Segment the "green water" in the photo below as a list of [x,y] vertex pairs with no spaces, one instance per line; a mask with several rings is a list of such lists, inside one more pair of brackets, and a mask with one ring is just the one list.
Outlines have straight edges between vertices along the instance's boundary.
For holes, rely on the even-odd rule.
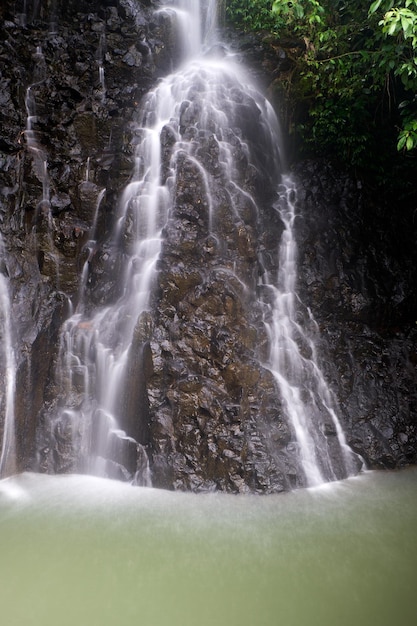
[[0,623],[9,626],[217,626],[401,626],[417,624],[417,469],[391,473],[367,473],[359,477],[318,489],[266,497],[181,494],[128,486],[96,478],[76,476],[49,477],[27,474],[0,482]]

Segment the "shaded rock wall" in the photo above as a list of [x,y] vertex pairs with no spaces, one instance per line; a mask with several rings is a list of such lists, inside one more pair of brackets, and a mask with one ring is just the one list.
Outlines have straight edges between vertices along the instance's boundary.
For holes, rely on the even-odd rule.
[[382,188],[379,195],[362,188],[361,184],[323,162],[304,162],[295,167],[299,188],[300,216],[297,227],[300,246],[300,294],[311,308],[320,327],[323,353],[331,356],[325,368],[339,399],[341,416],[352,448],[360,453],[370,468],[390,468],[417,462],[417,391],[416,387],[417,311],[416,277],[417,257],[415,244],[417,232],[413,206],[386,206]]
[[[129,0],[90,2],[51,0],[29,0],[25,2],[5,1],[1,6],[0,141],[1,195],[0,214],[7,255],[7,272],[10,279],[18,369],[16,418],[17,422],[19,468],[32,467],[40,451],[36,450],[34,437],[44,406],[54,402],[56,389],[52,385],[60,324],[68,313],[68,297],[76,301],[85,251],[83,247],[88,237],[100,191],[105,188],[105,196],[100,208],[98,231],[103,238],[110,227],[119,196],[132,171],[132,133],[129,123],[136,111],[138,101],[160,75],[167,72],[176,51],[169,49],[170,26],[162,20],[157,24],[151,2],[133,2]],[[97,294],[97,300],[106,296],[105,290]]]

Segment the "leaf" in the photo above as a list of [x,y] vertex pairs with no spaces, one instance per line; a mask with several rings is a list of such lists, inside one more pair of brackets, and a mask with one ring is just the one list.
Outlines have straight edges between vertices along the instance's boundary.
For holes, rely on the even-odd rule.
[[407,100],[405,100],[400,103],[399,103],[398,107],[399,109],[403,109],[407,107],[409,105],[409,101]]
[[405,38],[411,37],[412,35],[413,20],[403,14],[401,14],[401,23],[402,29],[404,33]]
[[405,145],[407,138],[408,137],[404,134],[400,134],[400,137],[397,144],[397,150],[399,151],[403,149]]
[[413,149],[414,145],[414,140],[412,136],[410,134],[407,138],[406,143],[406,149],[409,150]]
[[387,31],[389,35],[394,35],[397,29],[397,20],[396,20],[394,21],[393,21],[389,24],[388,29]]
[[371,5],[369,9],[369,14],[372,14],[376,12],[382,4],[383,0],[375,0]]

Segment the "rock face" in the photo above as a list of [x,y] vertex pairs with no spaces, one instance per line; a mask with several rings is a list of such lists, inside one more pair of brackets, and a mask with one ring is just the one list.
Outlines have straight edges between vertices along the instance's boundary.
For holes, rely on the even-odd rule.
[[[18,368],[17,377],[16,412],[18,465],[20,469],[42,466],[42,456],[52,454],[47,441],[35,441],[42,428],[42,416],[48,406],[55,402],[54,365],[58,349],[58,331],[69,310],[69,298],[76,302],[86,252],[85,248],[100,193],[105,190],[97,226],[101,238],[105,238],[121,191],[131,175],[133,154],[131,122],[136,112],[138,102],[160,75],[167,73],[176,51],[170,49],[170,23],[155,18],[152,2],[55,0],[3,2],[0,11],[1,27],[0,58],[1,137],[0,141],[2,233],[5,241],[15,331]],[[63,469],[69,466],[57,459],[55,464]],[[106,287],[95,298],[104,300]]]
[[[81,471],[69,428],[52,420],[62,391],[56,372],[61,327],[78,297],[85,260],[89,257],[89,307],[112,303],[118,296],[119,257],[114,254],[109,238],[119,199],[133,169],[137,104],[146,92],[174,65],[177,52],[171,23],[164,13],[155,13],[153,3],[128,0],[5,1],[0,8],[1,32],[0,119],[0,225],[6,251],[2,270],[8,278],[16,344],[16,427],[18,468],[54,472]],[[217,145],[207,139],[198,154],[212,179],[211,193],[216,199],[216,239],[210,235],[208,198],[200,169],[185,155],[179,157],[173,210],[166,226],[152,311],[138,319],[129,356],[130,376],[121,425],[128,435],[129,478],[147,450],[154,485],[176,489],[278,492],[303,483],[291,452],[292,432],[285,419],[272,374],[262,364],[269,349],[257,279],[266,270],[276,272],[282,223],[272,206],[273,188],[262,147],[251,134],[257,113],[242,96],[240,118],[235,122],[256,152],[257,168],[248,163],[242,144],[236,142],[235,159],[240,165],[239,182],[256,200],[256,207],[241,198],[233,211],[220,174]],[[320,326],[322,364],[339,400],[340,417],[350,444],[371,467],[395,467],[417,462],[416,367],[415,227],[411,221],[384,217],[355,182],[322,163],[301,163],[294,169],[298,184],[300,270],[299,293]],[[173,141],[167,127],[160,138],[167,170]],[[95,219],[98,244],[92,252],[86,245]],[[184,127],[192,126],[192,107],[182,115]]]
[[299,202],[302,215],[298,223],[298,235],[300,243],[300,294],[312,309],[317,320],[332,364],[327,370],[340,402],[340,409],[350,445],[361,454],[370,468],[392,468],[416,462],[416,319],[416,230],[412,207],[393,207],[390,211],[353,180],[331,168],[327,163],[301,163],[295,168],[299,184]]
[[[234,158],[239,165],[239,180],[233,181],[252,196],[241,193],[232,198],[225,170],[220,163],[219,144],[202,142],[197,157],[210,177],[209,191],[202,177],[201,168],[185,154],[178,157],[174,206],[165,231],[165,239],[161,254],[158,290],[155,299],[155,315],[150,343],[153,369],[148,382],[154,484],[164,487],[199,490],[219,489],[236,492],[251,490],[262,492],[280,491],[290,487],[288,470],[277,452],[281,446],[268,448],[270,436],[274,436],[284,449],[291,435],[277,405],[273,376],[259,364],[268,344],[262,320],[262,306],[257,293],[258,277],[264,271],[262,255],[277,259],[277,246],[282,226],[273,205],[274,187],[263,174],[260,159],[257,171],[247,159],[244,148],[250,128],[256,128],[259,113],[252,100],[233,87],[233,94],[246,113],[235,118],[233,139]],[[210,217],[210,204],[215,207]],[[270,154],[265,140],[265,151]]]

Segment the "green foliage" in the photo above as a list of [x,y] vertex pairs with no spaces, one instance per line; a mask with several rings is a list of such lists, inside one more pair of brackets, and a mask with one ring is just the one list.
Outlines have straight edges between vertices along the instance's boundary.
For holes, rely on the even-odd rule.
[[[407,92],[416,94],[417,90],[417,0],[405,0],[395,3],[390,0],[377,0],[370,5],[369,15],[373,15],[381,11],[385,12],[379,22],[382,32],[388,42],[384,47],[396,52],[394,58],[387,63],[386,59],[381,59],[381,64],[386,67],[386,71],[392,71],[395,77],[399,78]],[[399,108],[402,118],[402,127],[398,136],[397,149],[408,151],[417,148],[417,106],[416,95],[409,100],[404,100],[400,103]]]
[[417,147],[417,119],[412,118],[408,118],[404,120],[403,129],[400,131],[397,146],[397,150],[407,149],[405,150],[410,150]]
[[[274,15],[287,18],[287,29],[306,43],[305,53],[297,59],[292,88],[295,93],[295,98],[304,101],[309,116],[298,128],[306,145],[312,150],[319,149],[353,166],[365,165],[369,159],[370,144],[374,141],[375,127],[374,112],[385,88],[386,78],[385,68],[379,67],[376,51],[376,42],[369,39],[370,23],[367,6],[361,1],[303,0],[287,1],[275,0],[273,7]],[[378,31],[377,39],[383,37]]]
[[287,0],[275,0],[273,3],[272,10],[273,14],[279,18],[286,20],[287,24],[291,25],[295,31],[299,29],[299,25],[306,24],[313,28],[316,26],[322,26],[325,22],[325,11],[322,5],[316,0],[301,0],[297,1]]
[[297,38],[305,44],[305,51],[295,59],[295,68],[290,78],[289,95],[305,113],[296,129],[302,136],[304,144],[312,150],[323,149],[340,160],[354,166],[367,166],[371,151],[378,152],[377,143],[388,138],[398,150],[407,152],[417,147],[417,61],[417,0],[376,0],[372,3],[361,0],[274,0],[270,2],[263,0],[227,0],[228,18],[250,29],[268,29],[278,34]]
[[274,33],[279,25],[274,18],[271,11],[272,5],[272,0],[227,0],[226,5],[226,18],[234,24],[246,30],[254,30],[252,31],[267,30]]

